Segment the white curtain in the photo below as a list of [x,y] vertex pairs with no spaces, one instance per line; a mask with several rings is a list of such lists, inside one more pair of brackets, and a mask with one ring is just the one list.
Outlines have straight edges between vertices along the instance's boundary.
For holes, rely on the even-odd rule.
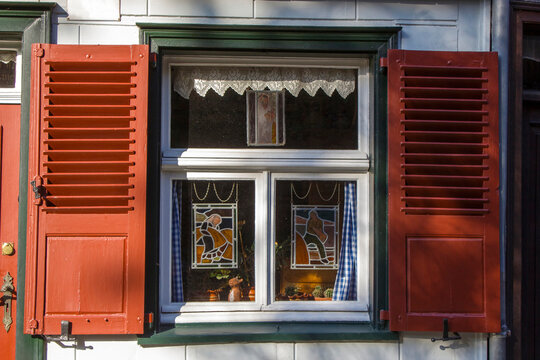
[[187,100],[194,89],[199,96],[204,96],[211,89],[222,97],[229,88],[241,95],[249,88],[253,90],[265,90],[280,91],[285,89],[295,97],[304,89],[311,97],[320,89],[330,96],[336,91],[341,97],[345,98],[355,91],[356,70],[350,69],[302,68],[269,67],[180,67],[176,68],[176,75],[174,79],[174,90]]

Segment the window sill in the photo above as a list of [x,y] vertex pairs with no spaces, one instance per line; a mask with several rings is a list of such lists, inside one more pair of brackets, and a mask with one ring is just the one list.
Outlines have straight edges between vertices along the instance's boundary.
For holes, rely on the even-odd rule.
[[271,323],[210,323],[188,324],[177,325],[172,329],[146,337],[138,338],[138,344],[142,346],[176,345],[245,342],[286,342],[327,341],[397,341],[399,337],[398,333],[385,330],[374,330],[369,323],[350,323],[306,322],[275,322]]

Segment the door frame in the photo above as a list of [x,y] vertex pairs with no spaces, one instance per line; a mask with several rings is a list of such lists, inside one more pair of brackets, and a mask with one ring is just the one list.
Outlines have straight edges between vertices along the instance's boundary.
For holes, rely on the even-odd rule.
[[507,262],[508,276],[507,293],[508,305],[507,312],[512,335],[508,344],[507,355],[512,359],[519,359],[523,358],[524,345],[522,339],[530,334],[523,334],[524,319],[530,316],[522,306],[522,298],[525,290],[523,256],[525,252],[522,240],[524,234],[523,223],[523,194],[527,192],[523,188],[523,148],[522,144],[524,127],[523,120],[523,65],[522,61],[523,47],[523,28],[529,24],[540,24],[540,2],[536,3],[520,1],[513,1],[511,5],[511,9],[509,69],[513,72],[509,74],[509,154],[508,158],[512,165],[508,167],[508,177],[509,181],[508,192],[508,210],[507,214],[508,234],[508,253]]
[[24,294],[25,282],[27,206],[28,166],[28,137],[30,94],[30,74],[31,44],[36,43],[49,43],[51,39],[52,12],[57,3],[0,3],[0,37],[7,37],[21,40],[22,63],[21,84],[20,151],[19,198],[18,242],[17,261],[17,301],[16,324],[20,324],[16,328],[16,359],[43,359],[43,339],[23,334],[24,304],[25,298]]

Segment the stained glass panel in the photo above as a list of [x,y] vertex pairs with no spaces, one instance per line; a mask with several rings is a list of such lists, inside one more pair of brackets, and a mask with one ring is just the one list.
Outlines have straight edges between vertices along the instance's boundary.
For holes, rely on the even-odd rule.
[[291,205],[293,224],[292,222],[291,247],[291,269],[337,269],[337,258],[338,232],[337,225],[339,222],[339,206],[303,206]]
[[192,259],[192,268],[210,268],[214,269],[225,268],[237,268],[238,264],[237,225],[237,203],[225,204],[211,204],[193,204]]

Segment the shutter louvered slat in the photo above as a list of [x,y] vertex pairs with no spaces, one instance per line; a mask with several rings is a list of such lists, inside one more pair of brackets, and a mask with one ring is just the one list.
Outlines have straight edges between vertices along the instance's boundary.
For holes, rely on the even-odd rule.
[[[405,156],[401,165],[404,182],[403,186],[409,185],[410,180],[435,186],[454,182],[457,174],[464,180],[463,185],[469,185],[471,181],[483,181],[489,179],[481,174],[489,167],[485,165],[465,166],[449,162],[445,163],[446,158],[442,156],[450,152],[463,154],[481,151],[490,145],[482,141],[489,134],[480,127],[471,128],[472,121],[467,121],[466,125],[452,119],[453,114],[459,113],[468,118],[486,112],[483,108],[488,100],[484,97],[487,89],[478,89],[470,80],[486,83],[487,79],[481,76],[485,75],[486,68],[478,67],[458,67],[412,66],[400,66],[402,84],[401,111],[405,116],[401,122],[401,145],[405,152],[425,153],[427,157],[417,157],[413,160]],[[428,213],[440,213],[437,204],[446,212],[455,206],[454,214],[477,212],[477,206],[468,208],[466,204],[486,203],[469,192],[455,193],[455,197],[443,201],[439,198],[433,198],[427,202],[432,206],[418,207],[418,197],[407,196],[407,189],[402,187],[404,194],[401,198],[405,204],[401,211],[417,213],[424,211]],[[408,118],[415,114],[436,112],[440,120],[408,122]],[[438,90],[432,91],[424,88],[420,90],[415,86],[411,86],[413,90],[408,92],[407,81],[413,77],[417,80],[421,79]],[[448,87],[447,83],[458,79],[464,83],[460,89],[461,93],[453,92],[453,98],[446,98],[448,92],[456,90]],[[435,167],[432,161],[422,161],[431,156],[437,156],[438,163]],[[426,91],[429,91],[427,97],[417,97],[419,92],[426,96]],[[480,94],[473,99],[469,98],[471,94]],[[469,88],[470,92],[462,91]],[[446,120],[445,115],[450,116]]]
[[96,193],[104,194],[101,196],[112,195],[128,195],[128,190],[133,188],[132,184],[59,184],[48,184],[47,189],[48,193],[52,196],[59,194],[62,196],[95,196],[92,194]]
[[[99,62],[79,63],[54,61],[45,63],[50,67],[45,73],[46,80],[44,86],[50,92],[44,96],[46,103],[44,108],[49,111],[48,125],[43,131],[48,137],[42,142],[48,146],[44,150],[44,155],[49,156],[49,161],[43,162],[47,172],[43,176],[47,185],[76,185],[80,184],[113,185],[126,184],[134,174],[128,170],[135,163],[126,158],[134,154],[133,148],[135,141],[129,137],[134,128],[121,129],[105,127],[109,119],[131,121],[130,112],[136,108],[131,102],[137,97],[130,90],[136,87],[132,80],[137,73],[131,69],[135,62]],[[102,211],[123,209],[129,211],[131,207],[127,206],[132,197],[126,195],[112,196],[102,193],[103,187],[92,187],[94,198],[90,199],[87,195],[73,196],[73,189],[63,188],[71,194],[62,194],[62,189],[56,189],[55,196],[47,196],[44,211],[58,211],[62,208],[85,211]],[[70,126],[62,129],[55,126]],[[87,115],[100,115],[91,117]],[[117,152],[124,150],[129,152]]]

